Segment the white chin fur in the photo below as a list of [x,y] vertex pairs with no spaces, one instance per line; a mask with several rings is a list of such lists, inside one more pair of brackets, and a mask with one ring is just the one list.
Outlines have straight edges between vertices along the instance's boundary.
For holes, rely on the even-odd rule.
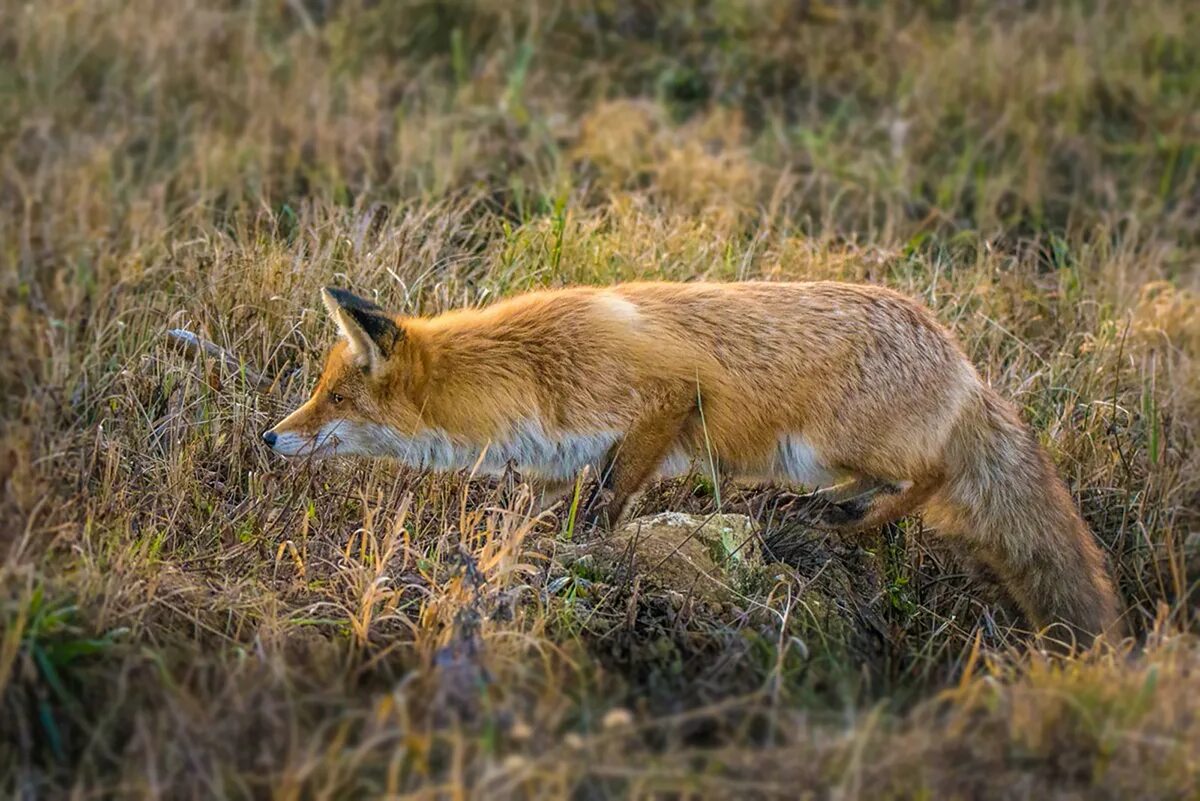
[[272,446],[275,453],[287,457],[308,457],[332,455],[336,448],[336,443],[331,437],[328,425],[315,436],[307,436],[299,433],[289,432],[278,434]]
[[505,441],[477,445],[452,439],[443,431],[432,429],[415,434],[405,434],[385,425],[338,420],[329,422],[313,437],[290,433],[279,434],[272,448],[281,455],[295,457],[315,457],[355,455],[395,459],[415,468],[442,471],[474,469],[481,474],[499,475],[511,460],[520,470],[551,479],[570,479],[586,466],[598,467],[619,436],[617,431],[548,435],[540,425],[527,423],[518,426]]
[[272,449],[277,453],[289,457],[371,456],[400,458],[394,443],[395,432],[386,426],[339,419],[328,422],[313,436],[289,432],[278,435]]

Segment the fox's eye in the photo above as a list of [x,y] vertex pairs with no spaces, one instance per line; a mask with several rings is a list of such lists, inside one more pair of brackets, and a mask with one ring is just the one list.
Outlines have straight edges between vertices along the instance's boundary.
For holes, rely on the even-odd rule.
[[331,402],[335,405],[339,405],[343,402],[344,398],[343,396],[337,393],[330,393]]

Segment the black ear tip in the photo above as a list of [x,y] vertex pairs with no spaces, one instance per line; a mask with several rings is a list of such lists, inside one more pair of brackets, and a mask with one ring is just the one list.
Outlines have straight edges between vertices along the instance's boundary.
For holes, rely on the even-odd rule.
[[337,287],[327,286],[322,290],[327,300],[350,312],[383,313],[383,309],[372,302],[343,289]]

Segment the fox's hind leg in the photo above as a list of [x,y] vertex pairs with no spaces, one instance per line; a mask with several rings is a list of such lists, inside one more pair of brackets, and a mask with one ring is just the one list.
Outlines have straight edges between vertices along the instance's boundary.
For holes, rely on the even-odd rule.
[[806,522],[816,527],[845,531],[855,531],[878,527],[910,514],[927,501],[941,483],[935,479],[895,482],[869,477],[859,477],[842,484],[800,496],[788,504],[789,510],[799,512]]

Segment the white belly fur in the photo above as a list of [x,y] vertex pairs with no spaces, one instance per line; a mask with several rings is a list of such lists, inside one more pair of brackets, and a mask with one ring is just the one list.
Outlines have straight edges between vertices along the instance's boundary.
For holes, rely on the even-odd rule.
[[837,477],[826,465],[818,452],[804,436],[799,434],[790,434],[781,437],[777,442],[775,463],[772,477],[785,480],[791,483],[808,487],[826,487],[836,483]]
[[696,461],[693,456],[682,447],[677,447],[671,450],[658,468],[657,475],[661,478],[673,478],[686,475],[692,471]]
[[[806,438],[799,434],[790,434],[779,437],[771,465],[764,471],[757,471],[744,475],[734,475],[739,478],[776,481],[813,488],[831,486],[837,482],[839,476],[827,467],[821,456]],[[701,455],[693,455],[681,446],[671,450],[658,469],[658,475],[663,478],[677,477],[702,468],[707,462]]]

